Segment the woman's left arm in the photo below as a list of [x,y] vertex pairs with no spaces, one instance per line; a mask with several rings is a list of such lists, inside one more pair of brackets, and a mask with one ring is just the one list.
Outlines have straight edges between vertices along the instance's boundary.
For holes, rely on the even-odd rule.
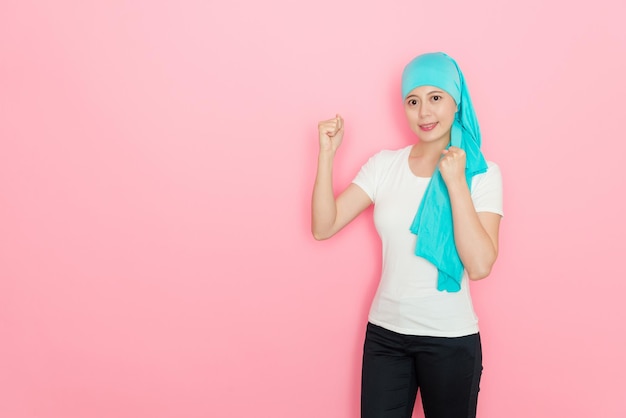
[[498,252],[498,239],[501,216],[495,213],[487,212],[476,212],[465,177],[465,153],[462,149],[455,147],[450,147],[444,154],[439,164],[440,171],[448,189],[451,203],[455,243],[461,260],[471,280],[479,280],[488,276],[497,258]]

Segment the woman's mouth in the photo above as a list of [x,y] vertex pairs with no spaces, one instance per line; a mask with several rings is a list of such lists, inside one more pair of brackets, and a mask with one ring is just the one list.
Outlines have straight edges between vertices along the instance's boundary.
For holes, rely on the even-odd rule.
[[435,123],[424,124],[418,125],[421,130],[424,131],[430,131],[435,128],[436,124],[437,125],[436,121]]

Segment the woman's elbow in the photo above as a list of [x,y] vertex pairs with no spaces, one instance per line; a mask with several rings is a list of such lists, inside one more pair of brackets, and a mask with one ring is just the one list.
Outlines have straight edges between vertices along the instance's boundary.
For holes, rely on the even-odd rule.
[[328,239],[329,237],[325,235],[321,234],[317,232],[312,232],[313,237],[316,241],[320,241]]
[[490,268],[488,269],[484,269],[473,271],[468,271],[468,276],[470,280],[475,281],[481,280],[489,276],[491,270]]
[[468,262],[465,267],[468,275],[469,279],[474,281],[481,280],[489,276],[495,263],[498,256],[497,248],[495,250],[481,256],[473,258],[472,262]]
[[321,241],[326,240],[332,237],[334,234],[327,231],[321,231],[313,229],[311,230],[313,237],[316,241]]
[[470,280],[474,281],[481,280],[489,276],[491,272],[495,260],[492,262],[488,262],[483,265],[479,265],[472,267],[474,268],[467,269],[468,276]]

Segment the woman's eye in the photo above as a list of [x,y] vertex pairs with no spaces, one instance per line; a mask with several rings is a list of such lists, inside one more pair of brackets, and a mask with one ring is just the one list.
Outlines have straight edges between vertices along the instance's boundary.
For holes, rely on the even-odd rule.
[[441,96],[435,95],[437,96],[433,96],[433,100],[436,101],[437,101],[441,100],[442,96]]
[[415,99],[411,99],[410,101],[409,99],[409,104],[413,106],[417,104],[417,101]]

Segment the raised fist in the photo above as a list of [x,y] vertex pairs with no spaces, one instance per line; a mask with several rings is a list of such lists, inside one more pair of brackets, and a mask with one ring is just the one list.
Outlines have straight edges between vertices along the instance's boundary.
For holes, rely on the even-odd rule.
[[335,118],[319,122],[318,124],[320,148],[320,151],[327,151],[336,152],[342,141],[344,132],[344,123],[342,118],[338,113]]
[[439,169],[445,183],[449,185],[453,182],[457,181],[461,182],[465,182],[466,155],[464,149],[452,146],[448,149],[443,151],[442,157],[439,163]]

